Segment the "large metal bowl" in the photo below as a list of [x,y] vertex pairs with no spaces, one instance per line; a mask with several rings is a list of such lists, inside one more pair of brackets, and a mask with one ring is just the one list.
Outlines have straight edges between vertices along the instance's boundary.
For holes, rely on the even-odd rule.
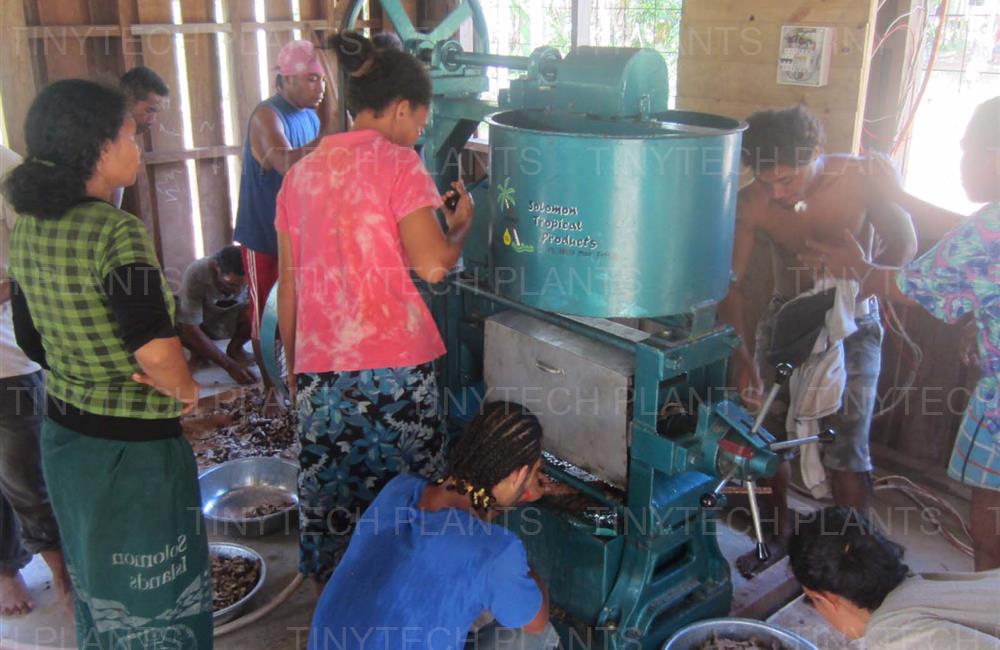
[[754,639],[766,642],[776,641],[782,644],[783,650],[818,650],[817,646],[798,635],[778,627],[756,620],[736,618],[707,619],[688,625],[680,630],[663,646],[663,650],[696,650],[703,644],[712,640],[714,635],[739,641]]
[[[203,511],[209,533],[240,537],[259,537],[282,530],[289,531],[297,524],[297,481],[298,465],[279,458],[258,457],[232,460],[208,469],[200,474],[199,480]],[[294,505],[261,517],[244,517],[246,509],[267,504],[277,504],[288,501]]]
[[214,556],[231,557],[241,557],[256,561],[259,567],[259,576],[257,582],[247,595],[226,608],[213,612],[213,624],[220,625],[238,617],[245,609],[264,584],[266,577],[266,565],[263,557],[251,548],[239,544],[224,542],[210,542],[209,547],[210,558]]

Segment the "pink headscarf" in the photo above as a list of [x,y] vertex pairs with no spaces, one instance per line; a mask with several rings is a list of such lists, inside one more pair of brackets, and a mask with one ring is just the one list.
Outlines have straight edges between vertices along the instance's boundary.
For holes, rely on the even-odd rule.
[[278,54],[276,69],[281,76],[307,75],[314,74],[324,75],[325,71],[319,58],[321,55],[310,41],[302,40],[294,40],[285,45]]

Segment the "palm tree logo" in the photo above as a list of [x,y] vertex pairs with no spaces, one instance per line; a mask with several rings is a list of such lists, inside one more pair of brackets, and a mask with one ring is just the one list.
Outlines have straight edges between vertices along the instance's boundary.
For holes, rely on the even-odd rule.
[[508,176],[497,188],[498,192],[497,199],[499,205],[505,210],[507,210],[516,205],[515,195],[517,190],[509,184],[511,180]]

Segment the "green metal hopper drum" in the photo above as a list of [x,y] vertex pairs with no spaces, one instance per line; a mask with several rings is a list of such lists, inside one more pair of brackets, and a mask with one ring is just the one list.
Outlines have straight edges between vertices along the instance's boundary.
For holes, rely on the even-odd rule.
[[702,113],[671,111],[655,114],[644,120],[593,117],[559,111],[528,109],[496,113],[489,118],[491,159],[491,224],[478,232],[488,235],[489,273],[499,294],[538,309],[592,317],[650,317],[685,313],[701,305],[720,301],[728,291],[738,185],[739,149],[743,125],[738,121]]

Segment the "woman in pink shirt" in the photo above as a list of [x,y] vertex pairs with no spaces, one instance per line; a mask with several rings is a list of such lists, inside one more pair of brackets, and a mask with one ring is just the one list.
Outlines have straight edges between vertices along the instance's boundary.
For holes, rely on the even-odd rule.
[[[276,216],[279,250],[279,325],[291,373],[301,443],[299,489],[301,513],[300,571],[324,583],[346,549],[355,523],[382,487],[397,474],[406,472],[437,479],[443,469],[445,444],[433,361],[446,352],[435,324],[410,275],[411,270],[428,283],[440,282],[457,260],[470,225],[472,203],[461,182],[453,184],[459,199],[454,211],[446,208],[414,147],[428,119],[432,85],[423,65],[412,55],[395,50],[376,50],[366,38],[350,32],[334,36],[328,44],[350,75],[346,90],[347,105],[354,117],[353,130],[324,138],[317,149],[291,168],[278,195]],[[434,210],[443,211],[449,228],[443,233]]]

